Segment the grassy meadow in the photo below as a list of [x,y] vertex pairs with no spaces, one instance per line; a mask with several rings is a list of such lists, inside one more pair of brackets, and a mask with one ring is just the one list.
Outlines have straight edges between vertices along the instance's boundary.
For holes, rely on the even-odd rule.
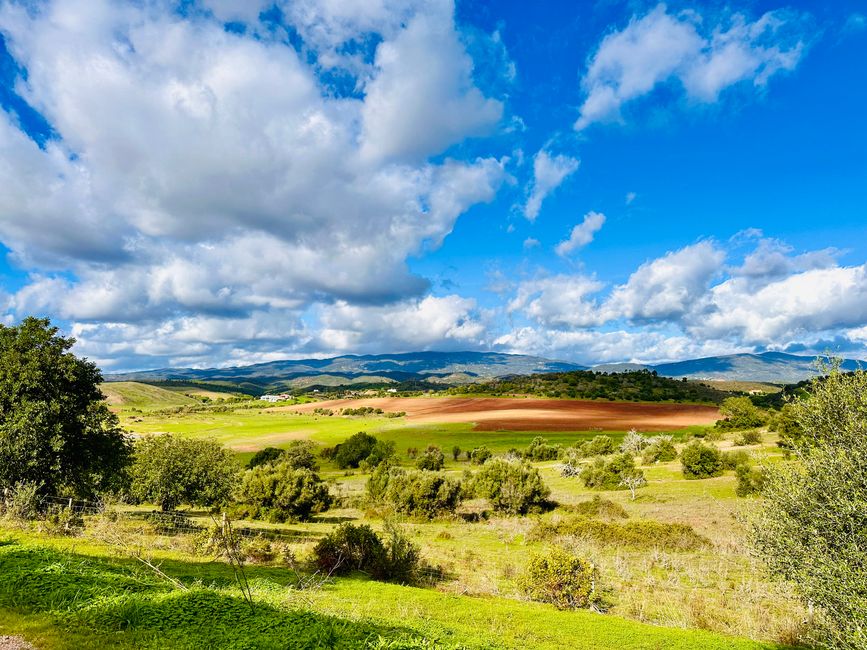
[[[678,461],[643,467],[648,483],[633,499],[627,490],[603,491],[586,489],[577,478],[561,477],[557,461],[535,462],[559,507],[544,515],[508,517],[485,513],[483,502],[467,501],[454,518],[429,521],[398,519],[439,577],[424,589],[370,581],[361,576],[337,578],[315,591],[294,588],[295,573],[273,564],[249,568],[258,610],[247,613],[228,566],[196,554],[187,540],[156,537],[144,543],[165,572],[191,586],[189,591],[177,592],[88,530],[80,537],[54,537],[33,529],[0,532],[0,574],[12,577],[0,587],[0,633],[22,633],[50,648],[122,647],[288,647],[276,630],[297,630],[298,647],[445,648],[783,648],[795,640],[806,614],[785,588],[770,581],[745,550],[738,516],[752,501],[736,497],[734,473],[706,480],[684,480]],[[211,437],[234,450],[243,463],[258,449],[306,438],[322,445],[335,445],[360,430],[395,442],[401,464],[412,465],[405,450],[436,444],[447,454],[446,472],[458,478],[475,467],[450,455],[453,445],[465,450],[486,444],[495,454],[523,448],[537,435],[566,446],[605,433],[619,440],[626,432],[473,431],[473,423],[428,425],[408,424],[403,418],[315,416],[241,406],[220,411],[172,412],[175,407],[198,403],[196,399],[174,391],[115,385],[112,405],[126,429],[140,436],[166,432],[195,437]],[[564,542],[597,564],[605,611],[564,611],[524,600],[516,582],[531,553]],[[367,474],[321,462],[321,472],[339,504],[307,523],[249,524],[297,536],[288,538],[294,557],[308,556],[315,541],[344,521],[367,523],[381,530],[386,513],[371,510],[363,501]],[[549,533],[595,496],[611,503],[618,516],[601,515],[590,534],[562,538]],[[744,449],[771,460],[781,457],[772,434],[765,433],[762,443]],[[688,542],[665,536],[674,523],[690,528]],[[243,625],[257,632],[252,646],[238,634]],[[734,433],[715,443],[724,449],[734,448]],[[191,519],[207,526],[207,513],[191,511]],[[677,442],[700,429],[674,431]],[[195,624],[199,613],[208,616],[209,626]]]

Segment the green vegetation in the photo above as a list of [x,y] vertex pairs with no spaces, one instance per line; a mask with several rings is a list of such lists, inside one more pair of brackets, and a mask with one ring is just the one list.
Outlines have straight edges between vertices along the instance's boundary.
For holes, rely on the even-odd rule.
[[473,478],[468,491],[478,497],[487,499],[495,511],[513,515],[521,515],[533,512],[540,512],[550,507],[548,499],[551,491],[544,483],[537,469],[525,463],[513,462],[501,459],[495,459],[486,463]]
[[107,382],[100,385],[101,392],[106,396],[107,401],[110,406],[131,409],[152,410],[193,405],[199,403],[196,399],[182,393],[158,386],[136,382]]
[[696,439],[687,445],[681,452],[681,464],[683,476],[688,479],[702,479],[720,476],[724,469],[724,462],[722,454],[715,446],[706,444]]
[[596,569],[590,561],[558,547],[554,547],[543,553],[533,553],[524,572],[518,583],[529,599],[549,603],[560,609],[572,609],[588,607],[599,597],[596,591]]
[[719,428],[729,430],[741,430],[755,428],[763,426],[768,423],[768,416],[766,412],[759,408],[747,397],[731,397],[724,400],[720,406],[720,413],[722,417],[715,425]]
[[245,472],[236,497],[238,504],[234,511],[235,515],[243,518],[262,519],[272,522],[283,522],[293,520],[308,520],[313,515],[327,510],[332,502],[328,489],[315,472],[305,467],[297,467],[290,458],[281,458],[277,462],[259,465]]
[[408,471],[382,464],[373,473],[367,484],[367,494],[372,502],[386,504],[397,512],[416,517],[424,517],[431,519],[449,513],[453,513],[462,500],[462,489],[460,483],[438,472],[424,471]]
[[211,439],[187,439],[168,434],[141,439],[136,442],[131,469],[130,495],[141,502],[157,503],[163,511],[175,510],[181,504],[211,507],[228,502],[237,478],[238,464],[232,453]]
[[447,393],[465,395],[481,394],[486,395],[529,395],[553,398],[586,399],[597,399],[652,402],[669,401],[707,403],[720,403],[732,393],[716,389],[706,384],[689,381],[682,381],[658,376],[655,371],[642,371],[619,373],[604,373],[587,370],[558,373],[545,373],[516,376],[451,388]]
[[385,543],[369,526],[344,523],[333,532],[319,541],[314,549],[315,562],[318,568],[328,575],[346,575],[354,571],[361,571],[378,580],[411,584],[417,581],[420,564],[419,549],[407,539],[405,535],[397,526],[390,524],[386,525],[385,533],[386,539]]
[[591,464],[585,465],[578,476],[586,487],[601,490],[614,490],[627,488],[625,481],[632,479],[644,479],[644,473],[636,467],[633,456],[628,453],[620,453],[607,458],[599,457]]
[[437,471],[443,468],[445,461],[445,456],[439,447],[435,445],[429,445],[416,460],[416,467],[422,470]]
[[26,318],[17,326],[0,326],[0,487],[26,483],[33,484],[39,493],[53,495],[64,493],[83,496],[118,488],[123,480],[123,470],[129,458],[129,444],[118,424],[116,416],[109,411],[99,390],[102,377],[95,364],[78,358],[69,352],[75,339],[62,337],[47,319]]
[[591,541],[598,544],[616,547],[630,547],[640,549],[660,549],[668,551],[686,551],[695,550],[710,546],[709,540],[696,533],[692,527],[684,524],[663,523],[650,520],[618,522],[610,522],[584,516],[574,516],[556,520],[542,520],[536,523],[530,534],[531,539],[554,541],[559,538],[569,537]]
[[861,370],[846,376],[833,367],[828,377],[814,382],[807,398],[793,404],[794,415],[804,434],[791,442],[799,464],[770,464],[764,468],[762,491],[765,497],[752,523],[751,534],[753,546],[774,573],[789,581],[805,601],[817,607],[819,628],[813,632],[813,640],[825,648],[867,648],[867,545],[864,534],[867,527],[867,374]]

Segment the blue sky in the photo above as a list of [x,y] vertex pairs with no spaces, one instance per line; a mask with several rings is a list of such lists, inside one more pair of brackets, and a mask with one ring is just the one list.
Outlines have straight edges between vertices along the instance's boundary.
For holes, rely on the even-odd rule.
[[439,349],[476,349],[528,353],[583,362],[656,361],[765,349],[867,357],[867,8],[863,2],[808,3],[504,2],[287,2],[218,0],[131,2],[57,0],[53,2],[0,2],[0,308],[6,324],[30,314],[49,316],[78,339],[77,349],[110,370],[176,365],[213,366],[301,356]]

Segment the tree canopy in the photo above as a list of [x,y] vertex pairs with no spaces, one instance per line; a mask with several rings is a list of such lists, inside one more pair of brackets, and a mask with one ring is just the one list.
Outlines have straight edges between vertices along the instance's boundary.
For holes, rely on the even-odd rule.
[[0,486],[10,486],[25,482],[35,484],[41,494],[66,493],[77,496],[90,496],[101,491],[119,487],[129,458],[130,446],[114,415],[108,409],[98,388],[103,379],[95,363],[77,357],[70,351],[75,339],[61,336],[49,320],[30,317],[15,326],[0,326]]

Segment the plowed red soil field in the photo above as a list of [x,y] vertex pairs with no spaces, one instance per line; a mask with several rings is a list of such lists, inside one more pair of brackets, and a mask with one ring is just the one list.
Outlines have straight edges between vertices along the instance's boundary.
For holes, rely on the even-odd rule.
[[278,407],[273,410],[291,410],[309,413],[318,408],[328,408],[338,412],[342,408],[374,407],[387,412],[406,412],[408,422],[420,423],[473,422],[477,430],[556,431],[624,430],[634,428],[643,431],[664,431],[694,425],[713,424],[719,417],[718,409],[710,406],[664,403],[604,402],[595,401],[522,398],[369,398],[325,401],[290,407]]

